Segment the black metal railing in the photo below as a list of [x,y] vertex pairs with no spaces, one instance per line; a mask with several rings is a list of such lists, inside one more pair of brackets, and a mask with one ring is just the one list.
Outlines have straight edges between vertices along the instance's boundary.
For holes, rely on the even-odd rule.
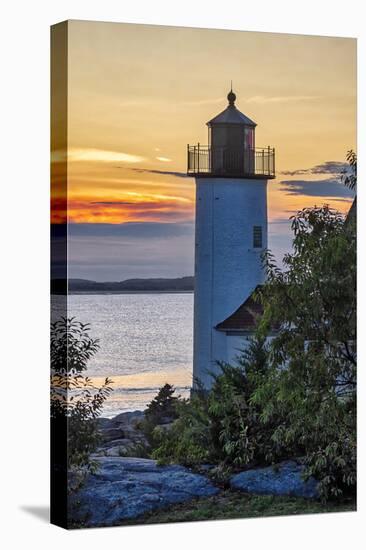
[[240,149],[226,148],[214,148],[198,144],[193,146],[188,145],[187,150],[188,162],[187,173],[191,175],[199,175],[203,177],[217,176],[226,177],[264,177],[271,179],[275,177],[275,150],[269,147],[265,148]]

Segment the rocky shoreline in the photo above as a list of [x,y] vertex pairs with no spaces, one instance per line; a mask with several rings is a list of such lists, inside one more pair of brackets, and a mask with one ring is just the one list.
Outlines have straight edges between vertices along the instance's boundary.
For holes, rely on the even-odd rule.
[[138,428],[144,417],[144,411],[136,411],[121,413],[111,419],[102,417],[98,419],[98,427],[101,438],[101,444],[94,456],[109,456],[113,457],[122,456],[128,456],[136,444],[147,443],[142,431]]
[[[70,499],[70,515],[74,524],[89,527],[115,525],[153,511],[166,508],[173,504],[186,502],[195,499],[219,494],[222,489],[209,478],[210,464],[198,473],[181,465],[160,466],[155,460],[134,456],[139,446],[145,446],[147,442],[140,428],[144,415],[144,411],[134,411],[120,414],[111,419],[105,418],[97,419],[102,442],[92,457],[97,466],[95,473],[89,474],[83,485]],[[270,467],[252,469],[236,473],[229,478],[228,483],[230,490],[259,495],[293,496],[308,499],[315,499],[318,495],[316,482],[313,478],[306,481],[302,479],[303,466],[294,460],[280,463]],[[161,425],[168,427],[169,419]]]

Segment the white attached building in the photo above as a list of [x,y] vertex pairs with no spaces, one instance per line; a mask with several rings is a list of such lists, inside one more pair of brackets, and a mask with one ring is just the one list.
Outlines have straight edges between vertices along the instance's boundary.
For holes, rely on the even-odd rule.
[[231,90],[227,97],[229,104],[225,110],[207,123],[209,136],[208,145],[188,146],[188,174],[195,175],[196,183],[195,289],[194,322],[194,353],[193,376],[208,389],[213,381],[209,373],[217,371],[217,361],[231,361],[239,343],[239,338],[247,333],[249,328],[244,325],[227,330],[228,321],[246,302],[256,287],[264,282],[265,277],[260,254],[267,248],[267,180],[275,177],[275,150],[269,147],[262,149],[255,147],[255,123],[238,110],[235,105],[235,95]]

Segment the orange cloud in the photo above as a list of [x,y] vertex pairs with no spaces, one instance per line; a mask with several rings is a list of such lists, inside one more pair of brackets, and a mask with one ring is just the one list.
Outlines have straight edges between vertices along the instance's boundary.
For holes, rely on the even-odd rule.
[[93,148],[83,148],[69,148],[66,154],[66,150],[53,150],[51,156],[51,162],[55,164],[67,162],[86,162],[109,163],[114,163],[118,162],[122,163],[133,164],[146,160],[145,157],[138,155],[119,151],[115,151]]
[[[166,220],[183,221],[192,220],[194,215],[194,206],[191,200],[183,197],[158,194],[143,194],[127,192],[116,197],[74,196],[69,197],[67,201],[67,207],[68,221],[75,223],[118,223],[144,221],[162,221]],[[65,200],[61,197],[53,197],[52,204],[52,223],[62,223],[65,218]]]
[[[192,221],[194,217],[194,198],[193,189],[190,190],[190,196],[181,196],[159,192],[159,184],[157,183],[156,192],[150,193],[141,188],[141,192],[131,191],[120,191],[109,189],[90,190],[84,193],[76,189],[69,193],[66,200],[63,185],[55,185],[52,200],[52,223],[64,223],[66,219],[74,223],[106,223],[117,224],[126,222],[163,221]],[[274,184],[270,184],[268,190],[268,205],[269,221],[289,217],[291,213],[303,208],[326,203],[344,213],[349,209],[352,199],[346,198],[308,196],[300,194],[296,195],[287,195]]]

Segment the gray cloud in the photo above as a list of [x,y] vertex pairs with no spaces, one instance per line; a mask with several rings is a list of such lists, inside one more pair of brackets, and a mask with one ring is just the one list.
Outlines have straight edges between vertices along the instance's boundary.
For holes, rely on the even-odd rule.
[[167,238],[172,237],[189,236],[194,234],[194,223],[178,223],[142,222],[129,222],[120,224],[86,223],[73,223],[69,224],[69,233],[71,237],[124,237],[134,239]]
[[[303,175],[340,175],[349,168],[348,164],[344,162],[336,161],[327,161],[323,163],[306,169],[297,169],[292,171],[288,170],[282,171],[281,174],[290,176]],[[145,173],[149,173],[163,175],[168,175],[182,178],[193,177],[184,172],[154,169],[136,168],[130,168],[130,170],[137,172]]]
[[128,278],[141,277],[176,277],[186,275],[192,275],[194,268],[194,223],[157,223],[147,222],[131,223],[120,224],[69,224],[69,278],[83,278],[101,281],[123,280]]
[[193,177],[186,174],[188,173],[176,171],[170,171],[155,169],[134,168],[130,168],[130,170],[131,170],[142,173],[149,173],[163,175],[168,175],[182,178]]
[[[68,255],[69,278],[83,278],[101,281],[121,280],[136,277],[176,277],[186,275],[192,275],[194,271],[194,223],[129,222],[121,224],[107,224],[73,223],[69,224],[69,246]],[[291,223],[288,218],[279,218],[269,222],[269,247],[280,263],[284,254],[291,248],[292,234],[290,227]]]
[[329,197],[352,198],[355,194],[342,184],[339,180],[332,178],[328,179],[308,181],[304,180],[286,180],[280,182],[281,190],[285,192],[289,195],[302,195],[318,197]]
[[292,171],[282,171],[281,174],[291,176],[309,174],[315,174],[319,175],[322,174],[339,175],[343,172],[348,168],[348,164],[344,162],[334,161],[327,161],[323,163],[306,169],[299,169]]

